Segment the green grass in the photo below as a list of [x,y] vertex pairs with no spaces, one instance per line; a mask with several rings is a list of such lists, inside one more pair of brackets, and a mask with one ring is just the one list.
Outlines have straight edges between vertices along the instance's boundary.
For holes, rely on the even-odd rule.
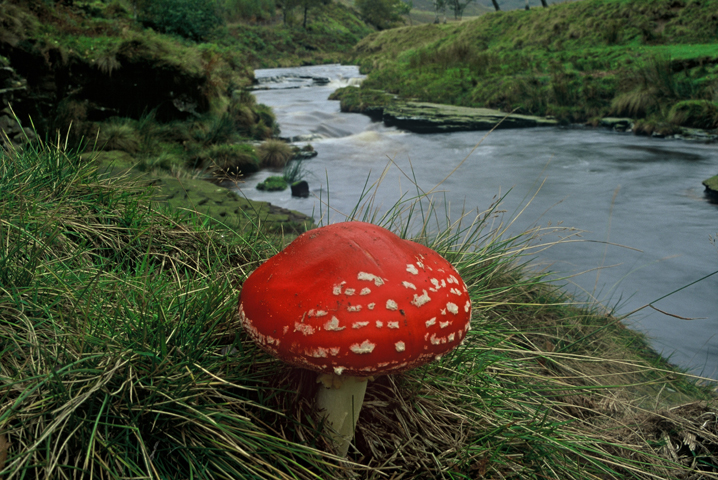
[[[278,373],[276,364],[249,361],[255,349],[236,335],[236,284],[255,263],[275,251],[274,244],[254,229],[238,233],[202,217],[153,208],[148,188],[99,175],[91,163],[83,163],[77,154],[46,144],[2,152],[0,171],[0,266],[0,329],[2,393],[1,428],[12,444],[5,470],[6,474],[59,477],[79,471],[89,475],[135,478],[143,476],[207,478],[210,474],[246,478],[278,478],[281,471],[290,471],[309,458],[317,475],[326,470],[319,453],[280,437],[276,425],[295,422],[270,405],[282,388],[267,388],[267,379]],[[299,478],[317,478],[304,472]]]
[[[369,75],[361,89],[382,90],[416,100],[476,107],[487,107],[538,115],[550,115],[569,122],[585,122],[610,115],[630,115],[637,119],[655,116],[666,122],[672,106],[685,101],[713,101],[718,80],[718,21],[710,14],[718,5],[715,1],[700,2],[689,0],[678,2],[656,1],[585,0],[529,10],[491,13],[457,24],[415,26],[374,33],[355,47],[355,59]],[[716,128],[714,122],[703,128]]]
[[[373,184],[361,196],[350,218],[378,223],[437,250],[456,266],[469,288],[475,311],[466,343],[441,360],[407,373],[381,377],[369,385],[350,458],[352,469],[330,455],[332,441],[321,435],[321,420],[313,410],[316,374],[283,365],[260,351],[242,331],[237,312],[238,293],[247,275],[282,246],[281,237],[268,235],[250,216],[242,223],[192,212],[192,198],[169,209],[155,201],[157,193],[138,181],[66,148],[64,138],[54,142],[4,148],[0,159],[0,451],[10,445],[0,471],[6,477],[191,478],[254,478],[258,479],[381,478],[400,471],[406,478],[442,478],[513,477],[546,479],[717,477],[718,425],[715,421],[715,397],[693,377],[683,374],[652,352],[643,336],[628,329],[605,307],[584,305],[545,281],[547,274],[530,269],[532,253],[550,246],[541,240],[549,231],[535,229],[508,237],[495,204],[487,211],[453,220],[431,207],[430,195],[418,190],[381,215],[374,206]],[[560,231],[567,239],[578,233],[567,228]]]
[[[3,65],[11,67],[28,86],[27,98],[15,100],[15,112],[25,125],[33,122],[43,137],[53,137],[57,131],[71,131],[70,141],[74,146],[92,144],[99,131],[98,148],[120,149],[141,157],[171,153],[179,162],[197,160],[208,145],[264,140],[278,135],[279,131],[270,108],[258,104],[247,90],[253,79],[253,68],[264,65],[334,62],[347,58],[347,51],[370,31],[349,7],[333,4],[311,10],[306,30],[297,24],[256,25],[236,24],[218,28],[206,42],[196,42],[142,28],[132,17],[132,5],[130,1],[118,0],[112,4],[79,1],[71,5],[50,2],[4,5],[0,8],[0,23],[7,26],[0,36],[3,47]],[[52,73],[58,64],[63,74]]]
[[253,68],[266,68],[328,63],[347,63],[351,48],[372,31],[360,18],[354,9],[333,1],[332,3],[310,10],[306,29],[302,28],[300,16],[292,17],[287,24],[280,22],[267,26],[244,23],[227,25],[226,31],[220,32],[210,39],[221,48],[233,51],[244,57]]

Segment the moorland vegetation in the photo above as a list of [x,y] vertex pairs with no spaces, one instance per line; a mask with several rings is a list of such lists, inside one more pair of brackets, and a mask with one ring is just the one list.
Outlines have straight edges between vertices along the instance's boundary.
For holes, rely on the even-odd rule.
[[[257,103],[247,89],[253,82],[253,68],[344,60],[346,51],[371,30],[351,10],[336,3],[301,10],[296,9],[279,25],[260,24],[277,21],[273,5],[270,16],[266,5],[249,2],[160,1],[60,2],[4,0],[0,5],[0,79],[3,104],[2,123],[14,142],[36,131],[43,137],[69,131],[68,144],[89,149],[128,152],[145,170],[223,172],[233,168],[251,173],[262,166],[255,145],[280,133],[270,109]],[[25,130],[13,124],[16,117]]]
[[[335,4],[292,10],[288,23],[278,16],[282,5],[224,0],[220,9],[186,10],[184,18],[164,15],[141,1],[5,1],[0,2],[0,93],[4,102],[0,164],[0,475],[7,478],[191,478],[306,479],[335,478],[476,478],[593,479],[718,478],[718,421],[714,384],[679,370],[650,349],[647,339],[624,325],[609,306],[586,304],[568,295],[529,265],[533,252],[547,247],[544,229],[508,236],[496,204],[474,218],[450,219],[428,209],[419,191],[378,217],[369,187],[350,218],[378,223],[436,249],[456,266],[469,288],[475,313],[465,344],[440,360],[412,372],[380,378],[370,384],[352,448],[347,459],[338,459],[314,409],[315,374],[273,361],[244,335],[237,313],[238,294],[247,275],[311,222],[293,221],[202,179],[263,165],[277,167],[291,157],[285,147],[274,143],[279,128],[271,112],[248,93],[254,67],[345,60],[348,51],[370,30],[350,7]],[[391,67],[388,58],[371,66],[378,72]],[[453,25],[427,28],[428,37]],[[561,228],[562,236],[569,239],[578,232]]]

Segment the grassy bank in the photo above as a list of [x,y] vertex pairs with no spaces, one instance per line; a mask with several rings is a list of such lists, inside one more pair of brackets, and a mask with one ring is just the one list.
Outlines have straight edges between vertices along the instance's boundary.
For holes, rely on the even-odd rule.
[[141,169],[157,169],[168,173],[201,171],[208,174],[251,173],[265,166],[258,144],[281,133],[270,108],[257,103],[248,90],[254,79],[253,69],[259,67],[343,61],[349,51],[370,29],[358,18],[355,11],[336,2],[307,9],[305,18],[297,9],[289,10],[284,21],[271,1],[257,11],[246,8],[259,5],[236,1],[200,2],[189,0],[176,2],[86,1],[63,2],[6,0],[0,4],[0,102],[0,126],[16,144],[37,132],[41,138],[52,138],[61,131],[71,146],[87,150],[123,151],[131,155]]
[[585,0],[526,11],[496,12],[457,24],[406,27],[375,33],[363,40],[355,49],[356,59],[369,75],[361,88],[383,90],[405,98],[464,106],[499,108],[505,111],[555,117],[566,122],[595,122],[606,116],[627,116],[639,120],[634,130],[645,133],[673,133],[684,127],[715,129],[718,125],[718,20],[715,1],[677,0]]
[[310,12],[306,29],[301,25],[302,19],[294,14],[287,23],[275,18],[271,25],[262,25],[245,22],[230,24],[222,31],[216,33],[211,37],[211,41],[222,47],[226,47],[241,53],[253,68],[266,68],[331,63],[347,63],[351,57],[351,50],[360,40],[373,31],[359,17],[357,12],[339,2],[332,2]]
[[127,177],[101,175],[94,160],[65,149],[62,142],[2,150],[0,160],[0,448],[8,454],[1,471],[8,478],[30,477],[175,478],[361,478],[505,478],[718,478],[718,426],[715,400],[709,391],[653,353],[642,336],[626,328],[603,307],[579,305],[526,266],[543,232],[529,231],[510,239],[489,226],[497,217],[493,210],[447,229],[447,224],[420,218],[410,203],[398,205],[381,222],[400,232],[407,231],[409,217],[427,226],[415,239],[433,247],[456,265],[469,288],[476,311],[466,343],[453,353],[419,370],[378,379],[369,385],[349,466],[332,458],[313,408],[315,375],[282,365],[259,351],[240,328],[236,308],[239,289],[245,276],[281,247],[281,238],[267,235],[251,221],[220,220],[156,204],[151,190]]

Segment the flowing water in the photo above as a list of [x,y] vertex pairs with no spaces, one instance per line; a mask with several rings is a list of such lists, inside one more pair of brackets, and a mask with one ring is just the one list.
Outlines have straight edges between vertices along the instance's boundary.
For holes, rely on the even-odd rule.
[[327,100],[333,89],[356,82],[360,76],[356,67],[334,65],[255,71],[265,90],[255,91],[258,101],[274,108],[284,136],[308,139],[319,155],[305,163],[312,196],[293,199],[289,192],[259,192],[254,185],[277,172],[264,171],[246,179],[240,190],[249,198],[264,201],[326,219],[339,222],[357,204],[366,180],[377,181],[390,159],[396,164],[389,167],[376,194],[376,205],[386,210],[404,193],[413,194],[416,189],[400,169],[412,176],[420,187],[428,192],[458,166],[455,172],[439,186],[435,197],[438,208],[456,218],[464,211],[487,209],[497,197],[507,194],[501,204],[505,223],[528,204],[511,228],[514,234],[533,225],[574,227],[582,231],[581,241],[560,244],[537,254],[535,264],[556,273],[568,290],[593,296],[621,314],[630,312],[686,285],[683,289],[653,304],[657,309],[692,320],[682,320],[647,307],[632,317],[631,326],[647,333],[656,349],[693,373],[718,379],[718,274],[689,285],[718,270],[718,248],[710,241],[718,232],[718,207],[706,198],[700,181],[718,173],[718,146],[679,140],[653,139],[605,130],[574,128],[544,128],[500,130],[490,134],[474,149],[487,132],[468,132],[420,135],[385,127],[363,115],[339,113],[339,102]]

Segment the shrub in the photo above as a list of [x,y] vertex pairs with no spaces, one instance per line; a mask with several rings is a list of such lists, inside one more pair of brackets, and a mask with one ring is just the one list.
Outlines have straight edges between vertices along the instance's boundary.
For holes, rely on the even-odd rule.
[[229,20],[266,20],[270,19],[274,16],[276,8],[274,0],[222,0],[221,4],[223,8],[223,15]]
[[106,123],[101,126],[97,140],[97,148],[104,150],[120,150],[131,154],[139,152],[142,144],[142,139],[138,131],[129,119],[118,119]]
[[165,33],[174,34],[197,41],[201,40],[207,36],[211,31],[223,22],[217,14],[214,3],[203,0],[141,0],[139,2],[140,19],[143,24]]
[[718,104],[705,100],[688,100],[676,103],[671,109],[668,115],[668,121],[676,125],[708,129],[714,128],[718,126]]
[[262,104],[258,104],[252,108],[257,119],[256,123],[253,126],[251,133],[253,138],[260,139],[267,139],[280,134],[280,128],[276,121],[276,117],[270,107]]
[[0,5],[0,44],[7,44],[14,46],[21,42],[31,32],[37,27],[36,21],[21,8],[8,2],[2,2]]
[[258,148],[258,154],[260,161],[260,165],[265,168],[283,168],[292,157],[294,154],[290,146],[286,142],[275,139],[269,139],[262,143]]
[[402,6],[401,0],[356,0],[355,5],[359,10],[363,19],[368,23],[375,26],[377,29],[381,30],[393,27],[404,22],[399,12]]
[[292,161],[288,162],[285,167],[283,173],[283,177],[287,184],[292,185],[304,179],[306,173],[302,159]]
[[215,144],[225,142],[232,138],[236,134],[235,122],[230,113],[226,113],[221,115],[209,115],[199,124],[199,128],[194,133],[194,137],[197,142],[204,144]]
[[653,116],[646,119],[640,119],[634,123],[633,131],[635,135],[641,135],[665,137],[680,133],[680,128],[673,125],[662,120],[659,117]]
[[250,145],[221,144],[212,146],[202,150],[190,157],[189,166],[193,168],[206,169],[218,174],[235,175],[257,172],[259,163],[255,149]]
[[107,18],[130,18],[131,14],[128,8],[119,0],[115,0],[105,7],[104,12],[104,16]]
[[642,117],[659,112],[667,100],[690,97],[692,86],[685,76],[681,77],[673,71],[670,59],[662,56],[657,56],[649,58],[632,70],[624,72],[622,82],[622,92],[614,98],[611,105],[613,113],[620,115],[629,115]]

